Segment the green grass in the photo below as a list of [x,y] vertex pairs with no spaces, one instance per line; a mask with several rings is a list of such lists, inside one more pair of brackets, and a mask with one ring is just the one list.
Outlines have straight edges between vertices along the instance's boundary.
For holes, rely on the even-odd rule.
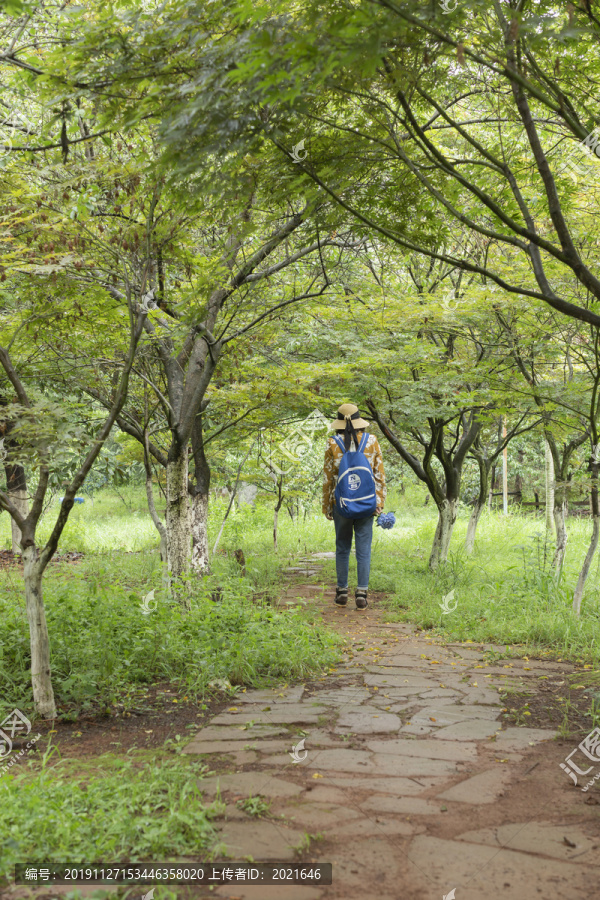
[[[105,488],[91,498],[84,495],[84,503],[74,505],[59,543],[59,551],[77,551],[87,553],[103,553],[110,554],[116,550],[131,553],[151,549],[157,546],[157,533],[148,513],[144,489],[140,487],[124,486],[117,492]],[[38,529],[38,542],[41,546],[48,537],[55,523],[60,504],[57,495],[46,511]],[[7,514],[1,514],[0,519],[0,546],[11,547],[11,534],[10,521]],[[160,505],[159,497],[156,502]]]
[[[544,519],[514,511],[506,517],[497,512],[485,512],[479,524],[474,555],[468,557],[463,548],[470,508],[461,507],[453,535],[448,563],[433,574],[427,570],[427,564],[435,526],[435,514],[419,503],[422,494],[415,489],[404,498],[396,498],[396,510],[400,527],[379,535],[374,544],[371,588],[390,591],[389,607],[395,618],[411,622],[455,640],[468,640],[508,645],[522,644],[527,652],[551,653],[555,656],[595,664],[600,663],[600,589],[598,583],[600,554],[594,562],[585,593],[580,620],[574,616],[571,608],[574,587],[586,552],[591,530],[591,520],[582,518],[568,518],[569,541],[564,569],[558,576],[551,567],[554,548],[554,535],[546,532]],[[449,591],[454,591],[453,605],[458,604],[454,613],[443,614],[440,604]]]
[[[278,680],[299,680],[320,671],[337,660],[336,638],[325,630],[313,628],[306,614],[300,608],[279,612],[266,605],[258,605],[248,599],[247,586],[230,584],[220,603],[213,603],[199,588],[192,597],[192,609],[188,614],[156,589],[157,610],[144,616],[139,606],[148,584],[137,590],[126,583],[132,572],[116,574],[109,566],[92,572],[73,574],[68,580],[48,579],[45,594],[54,686],[58,705],[75,704],[82,709],[109,707],[133,686],[174,680],[191,696],[203,696],[212,681],[226,681],[236,685],[259,685]],[[29,675],[29,641],[22,601],[11,594],[0,599],[0,640],[3,648],[0,669],[0,711],[17,707],[26,712],[31,710]]]
[[[323,670],[338,658],[339,640],[329,630],[312,627],[312,616],[299,606],[279,612],[254,593],[278,582],[280,567],[286,563],[286,556],[266,552],[263,521],[258,528],[251,509],[232,516],[232,528],[224,534],[223,547],[246,546],[248,577],[242,578],[233,556],[216,555],[212,577],[191,581],[191,611],[186,613],[164,593],[155,531],[144,507],[144,492],[128,489],[124,495],[132,510],[117,496],[106,491],[97,496],[94,505],[76,507],[71,530],[61,541],[61,550],[85,550],[86,558],[75,565],[50,566],[44,578],[44,598],[50,636],[53,682],[59,707],[69,705],[80,709],[109,708],[136,686],[165,681],[176,681],[189,695],[202,697],[213,681],[256,686],[280,680],[300,680]],[[0,713],[16,707],[27,713],[32,710],[29,668],[29,641],[21,579],[16,570],[0,572]],[[153,588],[158,608],[148,616],[141,613],[141,600]],[[220,524],[223,504],[214,504],[211,525],[212,540]],[[145,534],[146,545],[136,552],[121,549],[135,544]],[[213,603],[210,596],[217,585],[222,588],[221,602]],[[256,542],[262,553],[249,549]],[[88,550],[82,536],[93,545]]]
[[204,804],[200,781],[207,768],[189,758],[137,752],[128,758],[106,754],[89,763],[62,760],[53,764],[51,752],[46,754],[41,764],[30,763],[28,769],[3,778],[0,793],[3,808],[2,853],[0,861],[0,881],[12,878],[14,863],[26,861],[33,865],[51,862],[85,863],[148,860],[169,861],[195,854],[208,858],[218,838],[210,820],[219,810],[216,804]]
[[237,806],[250,816],[259,818],[265,816],[269,813],[271,805],[271,801],[267,800],[258,794],[257,796],[250,796],[237,801]]
[[[405,495],[391,491],[385,508],[396,512],[397,524],[391,531],[374,528],[370,589],[389,593],[387,605],[392,619],[410,622],[450,639],[522,646],[524,653],[539,653],[600,666],[600,552],[595,559],[584,596],[581,617],[577,620],[571,609],[574,587],[586,552],[591,531],[590,518],[567,518],[569,538],[564,568],[558,577],[551,566],[554,549],[554,533],[546,532],[544,518],[513,508],[506,517],[500,512],[485,510],[480,520],[474,554],[468,557],[463,549],[470,507],[460,506],[447,564],[433,574],[427,567],[437,516],[432,504],[423,505],[427,494],[424,487],[408,484]],[[296,525],[282,518],[280,541],[282,552],[289,555],[334,549],[333,527],[316,510]],[[262,525],[247,531],[260,563],[269,555],[270,513],[256,509],[253,521]],[[440,605],[444,596],[453,591],[456,611],[443,615]],[[322,576],[328,585],[335,585],[334,561],[327,561]],[[350,584],[356,573],[351,559]],[[251,544],[248,537],[242,546]]]

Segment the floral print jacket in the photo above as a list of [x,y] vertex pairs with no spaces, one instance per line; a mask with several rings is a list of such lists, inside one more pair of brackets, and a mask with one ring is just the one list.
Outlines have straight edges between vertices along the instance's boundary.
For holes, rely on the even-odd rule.
[[[334,494],[339,466],[343,453],[333,437],[329,437],[326,449],[323,472],[323,497],[322,510],[325,515],[332,515],[334,507]],[[376,485],[377,505],[379,509],[383,509],[386,495],[385,475],[381,450],[377,438],[370,433],[363,453],[371,465]],[[357,435],[360,442],[363,432],[358,430]]]

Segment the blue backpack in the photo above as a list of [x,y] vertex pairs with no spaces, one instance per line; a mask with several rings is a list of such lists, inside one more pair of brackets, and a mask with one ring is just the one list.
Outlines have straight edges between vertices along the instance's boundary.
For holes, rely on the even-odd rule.
[[363,452],[369,437],[368,433],[365,432],[356,451],[346,451],[343,438],[335,435],[334,439],[343,452],[343,456],[340,462],[338,476],[335,491],[335,503],[337,511],[342,517],[359,519],[374,515],[377,506],[376,489],[375,479],[369,462]]

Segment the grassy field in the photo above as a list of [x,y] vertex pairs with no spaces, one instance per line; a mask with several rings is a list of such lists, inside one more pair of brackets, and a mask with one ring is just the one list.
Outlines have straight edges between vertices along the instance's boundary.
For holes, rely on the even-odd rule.
[[[580,621],[571,612],[573,591],[589,540],[591,521],[585,518],[568,519],[569,541],[563,572],[556,574],[551,567],[554,545],[554,534],[546,531],[544,519],[515,511],[506,516],[496,512],[485,512],[480,522],[474,555],[469,557],[463,552],[469,508],[461,508],[453,536],[448,564],[433,575],[425,570],[436,519],[422,505],[422,493],[403,499],[400,505],[400,527],[379,537],[378,551],[385,542],[386,550],[375,565],[374,585],[393,592],[391,607],[399,617],[459,640],[487,641],[500,644],[522,643],[529,652],[550,650],[558,656],[597,664],[600,659],[600,592],[598,586],[600,555],[594,562],[583,604]],[[440,604],[443,597],[453,591],[454,613],[443,614]]]

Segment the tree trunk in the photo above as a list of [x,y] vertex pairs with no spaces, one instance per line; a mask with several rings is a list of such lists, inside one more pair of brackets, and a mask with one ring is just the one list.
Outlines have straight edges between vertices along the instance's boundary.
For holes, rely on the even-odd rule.
[[187,451],[183,448],[174,459],[169,459],[167,463],[167,495],[166,516],[167,550],[168,569],[172,579],[176,579],[188,573],[191,553],[190,534],[190,512],[188,498],[188,460]]
[[467,554],[472,554],[474,550],[476,532],[481,513],[485,506],[485,499],[483,504],[478,498],[475,503],[468,523],[465,541],[465,550]]
[[494,485],[496,476],[496,467],[497,466],[493,465],[491,471],[491,477],[489,487],[488,502],[488,506],[490,511],[492,510]]
[[[502,485],[503,507],[503,514],[508,516],[508,471],[507,448],[505,444],[502,454]],[[506,417],[503,417],[502,428],[502,437],[505,441],[507,432],[506,425]]]
[[35,711],[44,718],[53,720],[56,716],[56,707],[51,679],[49,638],[42,594],[42,573],[38,561],[38,550],[36,544],[30,544],[22,552],[24,567],[24,579],[26,607],[30,633],[31,665],[31,675]]
[[563,566],[568,537],[566,525],[566,517],[567,501],[565,488],[562,488],[555,492],[554,503],[554,521],[556,533],[556,548],[553,560],[553,566],[560,571]]
[[[7,491],[9,498],[23,517],[26,518],[29,512],[28,494],[24,468],[18,465],[7,465],[5,468],[6,473]],[[21,532],[15,521],[11,517],[12,545],[12,550],[15,554],[21,552]]]
[[278,493],[277,502],[274,508],[274,523],[273,528],[274,550],[277,551],[278,547],[277,541],[278,535],[278,520],[279,512],[283,503],[284,496],[283,493],[283,475],[279,475],[277,482],[277,487]]
[[556,537],[556,548],[552,565],[560,572],[563,566],[568,538],[566,524],[566,520],[569,489],[569,461],[575,445],[573,441],[563,445],[561,454],[553,436],[546,439],[547,468],[547,480],[548,478],[548,456],[552,486],[547,503],[551,500],[554,526]]
[[[523,483],[523,478],[521,474],[517,473],[515,477],[515,491],[518,496],[520,501],[522,499]],[[517,462],[519,466],[522,466],[524,462],[524,454],[522,450],[517,451]]]
[[486,463],[485,458],[476,458],[479,469],[479,491],[468,523],[465,541],[465,550],[467,554],[473,554],[476,532],[481,513],[487,502],[489,486],[488,487],[490,466]]
[[573,610],[578,617],[580,615],[581,605],[584,590],[594,556],[597,548],[600,531],[600,508],[598,494],[598,472],[600,468],[599,464],[592,461],[590,465],[592,473],[591,500],[593,520],[592,535],[590,543],[578,580],[574,593],[573,606]]
[[552,524],[554,507],[554,462],[548,442],[545,439],[545,466],[546,508],[546,528],[551,528]]
[[198,575],[205,575],[209,573],[208,519],[211,472],[209,463],[206,455],[203,434],[203,414],[207,405],[203,403],[201,411],[195,418],[192,433],[192,449],[194,461],[194,487],[192,497],[191,528],[192,532],[192,555],[191,562],[193,571]]
[[201,575],[209,573],[208,519],[209,499],[208,493],[197,492],[192,496],[191,526],[192,536],[192,568],[196,573]]
[[437,569],[439,565],[445,563],[447,559],[452,532],[456,519],[456,500],[445,499],[438,507],[438,520],[431,553],[429,561],[429,568],[433,570]]

